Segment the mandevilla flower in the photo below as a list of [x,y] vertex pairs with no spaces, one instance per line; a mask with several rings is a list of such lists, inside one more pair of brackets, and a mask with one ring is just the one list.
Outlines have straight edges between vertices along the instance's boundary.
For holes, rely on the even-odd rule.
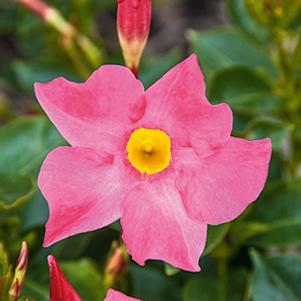
[[[48,258],[48,262],[50,271],[50,301],[79,301],[83,300],[80,297],[68,281],[63,273],[60,268],[54,257],[50,255]],[[139,299],[131,298],[119,292],[110,288],[104,301],[139,301]]]
[[150,28],[151,16],[151,0],[118,0],[117,21],[117,27],[120,44],[122,49],[124,58],[127,66],[137,75],[138,73],[139,62],[146,44]]
[[36,96],[47,114],[72,147],[58,147],[48,155],[41,168],[38,184],[49,205],[50,215],[46,228],[44,245],[48,246],[69,236],[101,228],[112,223],[120,218],[123,231],[122,236],[128,251],[136,262],[143,265],[147,259],[158,259],[163,260],[178,268],[199,272],[198,262],[205,245],[207,224],[215,225],[233,220],[252,202],[256,199],[263,188],[267,175],[271,151],[270,139],[250,141],[230,136],[232,127],[232,112],[227,104],[211,105],[205,97],[205,82],[194,54],[170,71],[146,91],[140,81],[125,67],[107,65],[100,68],[84,83],[74,83],[61,78],[45,84],[39,83],[35,85]]

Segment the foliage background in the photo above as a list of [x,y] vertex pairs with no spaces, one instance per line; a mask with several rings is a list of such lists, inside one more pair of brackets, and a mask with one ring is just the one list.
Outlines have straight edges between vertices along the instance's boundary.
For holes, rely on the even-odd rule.
[[[196,52],[206,77],[208,98],[214,103],[229,102],[234,112],[234,135],[251,139],[271,137],[273,142],[273,155],[268,182],[260,198],[238,219],[231,223],[210,228],[206,250],[201,259],[202,272],[194,274],[176,270],[160,262],[149,262],[145,269],[130,261],[126,272],[113,285],[133,296],[149,301],[248,300],[260,301],[275,300],[301,301],[301,181],[300,177],[301,141],[301,6],[300,0],[238,0],[216,1],[182,0],[156,0],[154,4],[154,14],[150,40],[142,60],[141,79],[147,87],[189,53]],[[13,264],[16,260],[22,240],[26,240],[30,247],[30,260],[22,300],[27,296],[40,301],[48,300],[48,271],[46,257],[50,252],[58,259],[67,277],[85,301],[100,301],[104,294],[108,277],[106,269],[112,243],[120,238],[120,228],[118,223],[104,229],[67,239],[48,249],[41,248],[45,221],[48,215],[47,205],[36,187],[36,179],[40,164],[47,153],[54,148],[65,143],[58,133],[41,111],[34,98],[32,85],[36,81],[46,81],[61,75],[73,80],[81,80],[101,63],[123,63],[118,43],[115,25],[116,0],[76,0],[64,1],[54,0],[49,2],[60,11],[79,33],[90,38],[99,50],[93,61],[84,52],[72,49],[62,35],[14,1],[0,1],[0,241]],[[2,284],[10,272],[0,246],[0,299],[5,301]]]

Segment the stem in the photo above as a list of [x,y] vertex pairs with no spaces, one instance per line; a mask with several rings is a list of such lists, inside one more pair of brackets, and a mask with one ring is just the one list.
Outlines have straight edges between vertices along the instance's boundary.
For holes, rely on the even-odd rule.
[[219,300],[222,301],[226,301],[227,299],[227,279],[228,269],[227,260],[224,258],[222,257],[218,259],[218,269],[219,287]]
[[66,52],[69,56],[78,71],[82,76],[87,77],[90,73],[91,69],[95,69],[101,65],[103,59],[103,55],[100,49],[86,36],[79,33],[74,26],[65,19],[57,9],[49,5],[45,2],[41,0],[17,0],[17,3],[21,4],[30,11],[38,15],[43,22],[47,24],[60,34],[62,38]]

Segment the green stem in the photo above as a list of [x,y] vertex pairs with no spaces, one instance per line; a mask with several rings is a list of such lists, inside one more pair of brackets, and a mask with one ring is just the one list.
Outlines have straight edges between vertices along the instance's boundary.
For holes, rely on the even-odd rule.
[[226,301],[227,299],[227,278],[228,270],[227,259],[226,259],[222,257],[218,259],[218,269],[219,287],[219,300],[222,301]]

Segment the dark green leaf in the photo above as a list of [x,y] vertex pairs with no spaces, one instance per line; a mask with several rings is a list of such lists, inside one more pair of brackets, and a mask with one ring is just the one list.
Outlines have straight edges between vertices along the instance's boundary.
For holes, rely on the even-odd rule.
[[102,278],[99,271],[95,265],[91,260],[86,259],[82,259],[78,261],[71,261],[59,263],[66,277],[71,284],[81,297],[84,301],[98,301],[103,299],[105,292],[103,284]]
[[246,231],[250,229],[253,235],[248,242],[249,244],[264,247],[276,247],[297,246],[301,246],[301,201],[300,197],[301,193],[301,179],[295,179],[288,182],[280,182],[271,186],[262,195],[255,203],[251,212],[247,217],[245,226],[248,228],[240,231]]
[[145,300],[168,301],[170,300],[177,301],[181,300],[180,296],[180,292],[174,281],[173,282],[174,278],[164,276],[162,272],[156,270],[148,267],[143,268],[135,265],[130,265],[130,274],[132,279],[133,291],[133,296],[139,296],[139,298]]
[[261,104],[266,101],[266,97],[271,93],[271,88],[268,82],[261,76],[256,72],[251,69],[244,67],[236,67],[227,68],[215,73],[210,84],[208,93],[209,97],[212,101],[222,102],[226,102],[230,104],[233,108],[246,107],[252,108],[252,105],[257,104],[259,101],[260,107],[264,106]]
[[0,162],[0,172],[19,172],[23,174],[35,174],[46,154],[51,150],[65,143],[54,127],[45,117],[39,116],[23,118],[17,119],[6,125],[0,128],[0,147],[1,151]]
[[227,6],[230,18],[233,24],[237,26],[238,29],[242,30],[248,34],[252,35],[253,38],[258,39],[262,41],[265,41],[268,37],[269,39],[269,35],[266,29],[260,24],[256,21],[254,19],[250,14],[246,6],[246,0],[227,0]]
[[192,51],[197,53],[201,65],[207,79],[216,71],[223,68],[238,65],[257,69],[263,72],[268,72],[273,75],[276,73],[273,65],[264,49],[260,45],[244,36],[244,35],[232,28],[228,28],[226,29],[222,29],[206,32],[201,32],[191,31],[188,36],[191,46]]
[[221,291],[220,283],[218,278],[214,278],[203,275],[198,276],[197,278],[188,280],[184,287],[183,294],[183,301],[210,301],[223,300],[240,301],[244,299],[245,294],[247,287],[248,274],[247,271],[242,269],[243,270],[236,270],[229,274],[227,280],[225,279],[226,283],[225,287],[225,291]]
[[223,240],[227,233],[230,227],[230,224],[226,223],[228,224],[224,224],[216,226],[208,226],[208,232],[207,236],[206,247],[204,253],[205,256],[207,254],[214,250],[217,245]]
[[30,177],[17,174],[8,173],[0,173],[0,210],[7,210],[15,208],[23,204],[33,195],[34,191],[34,183],[32,178]]
[[147,63],[143,64],[141,70],[139,78],[144,83],[145,87],[148,87],[156,81],[161,77],[170,69],[176,64],[179,63],[181,57],[179,52],[176,48],[175,50],[171,51],[166,55],[158,57],[152,59],[148,57]]
[[300,280],[301,274],[301,256],[285,255],[280,255],[273,257],[263,257],[254,250],[250,252],[254,268],[252,279],[251,292],[254,301],[264,301],[268,300],[281,301],[296,301],[300,300],[301,292]]
[[26,300],[25,297],[29,298],[27,299],[29,300],[48,301],[49,301],[49,289],[48,285],[42,285],[39,283],[30,279],[31,278],[27,277],[26,278],[22,292],[23,297],[22,297],[21,301]]
[[275,119],[267,118],[258,118],[252,120],[248,125],[246,130],[249,139],[260,139],[268,137],[272,139],[273,149],[277,150],[282,146],[284,141],[289,138],[290,135],[294,128],[294,125],[290,123],[280,121]]

